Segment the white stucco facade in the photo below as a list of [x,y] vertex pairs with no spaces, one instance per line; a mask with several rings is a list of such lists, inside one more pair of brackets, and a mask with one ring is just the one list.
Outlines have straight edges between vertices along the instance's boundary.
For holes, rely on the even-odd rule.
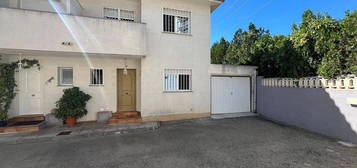
[[[141,112],[142,117],[157,116],[175,114],[210,114],[210,79],[212,73],[227,73],[217,67],[210,65],[210,13],[222,2],[214,0],[108,0],[104,1],[88,0],[63,0],[65,14],[59,15],[48,4],[36,3],[23,0],[21,4],[16,4],[14,0],[9,0],[0,4],[0,48],[0,54],[3,62],[12,62],[23,58],[39,60],[40,64],[40,107],[39,114],[49,114],[55,107],[55,103],[62,95],[62,90],[71,86],[58,86],[58,67],[73,67],[73,86],[77,86],[92,96],[87,106],[89,114],[80,120],[85,121],[96,120],[96,113],[102,110],[117,111],[117,69],[136,69],[136,110]],[[191,30],[189,34],[163,33],[163,8],[165,8],[191,12]],[[189,69],[192,73],[192,87],[190,91],[168,92],[164,90],[164,69]],[[134,22],[103,19],[103,7],[134,11],[135,17]],[[100,86],[93,86],[89,85],[90,68],[102,68],[104,73],[104,84]],[[12,104],[9,117],[20,115],[21,100],[18,95]],[[254,76],[255,69],[244,69],[238,72]],[[17,89],[18,94],[21,95],[21,89]]]

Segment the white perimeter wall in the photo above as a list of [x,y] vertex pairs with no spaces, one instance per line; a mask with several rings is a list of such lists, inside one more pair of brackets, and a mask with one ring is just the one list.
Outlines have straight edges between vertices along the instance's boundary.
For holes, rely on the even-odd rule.
[[[210,9],[209,2],[205,0],[141,0],[142,15],[141,18],[143,22],[147,23],[147,57],[142,59],[142,106],[141,112],[143,116],[162,115],[182,113],[210,113],[210,76],[208,71],[210,63]],[[162,33],[163,7],[192,12],[192,35],[181,35]],[[192,68],[192,80],[193,91],[181,93],[163,93],[163,72],[165,68]]]

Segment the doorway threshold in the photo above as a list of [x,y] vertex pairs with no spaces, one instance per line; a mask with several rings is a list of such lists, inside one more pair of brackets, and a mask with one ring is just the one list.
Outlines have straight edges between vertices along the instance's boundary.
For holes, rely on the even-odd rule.
[[234,113],[228,113],[216,114],[212,114],[211,117],[213,119],[219,119],[230,118],[245,117],[254,116],[258,116],[258,114],[257,113],[249,112],[238,112]]

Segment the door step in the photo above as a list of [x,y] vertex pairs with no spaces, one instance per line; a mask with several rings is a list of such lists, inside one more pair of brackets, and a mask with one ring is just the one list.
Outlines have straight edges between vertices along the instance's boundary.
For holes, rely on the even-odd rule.
[[132,111],[128,112],[119,112],[113,113],[113,115],[111,116],[116,117],[141,117],[141,116],[140,112],[135,111]]
[[17,116],[9,119],[6,127],[0,127],[0,133],[9,133],[26,132],[37,131],[42,128],[44,127],[44,123],[45,117],[42,115],[24,115],[20,116]]
[[140,112],[134,111],[132,112],[119,112],[113,113],[112,117],[109,119],[108,124],[123,124],[134,123],[138,123],[142,122],[141,116]]
[[8,120],[8,124],[12,124],[22,122],[40,121],[44,121],[45,120],[45,116],[41,114],[37,115],[22,115],[11,118]]

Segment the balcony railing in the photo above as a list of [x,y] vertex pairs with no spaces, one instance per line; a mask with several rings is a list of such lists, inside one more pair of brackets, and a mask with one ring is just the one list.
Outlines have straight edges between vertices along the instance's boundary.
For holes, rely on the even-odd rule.
[[146,24],[114,20],[109,20],[98,18],[94,18],[47,12],[8,8],[0,8],[0,49],[23,50],[50,51],[91,53],[100,54],[127,55],[144,56],[146,51]]

